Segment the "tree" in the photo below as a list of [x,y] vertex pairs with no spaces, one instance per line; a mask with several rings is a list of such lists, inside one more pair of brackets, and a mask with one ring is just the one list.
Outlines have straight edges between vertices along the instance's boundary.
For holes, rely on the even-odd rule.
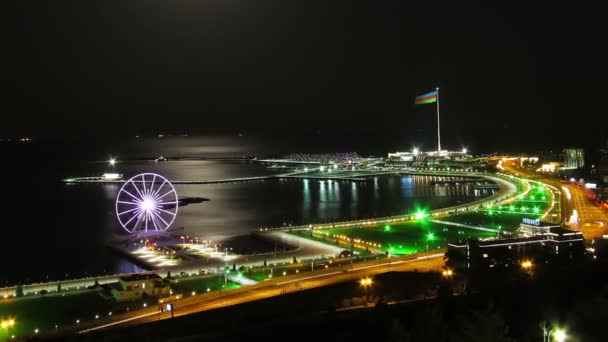
[[449,341],[456,342],[483,342],[487,341],[500,342],[514,342],[514,340],[508,336],[509,328],[504,320],[500,315],[492,310],[492,304],[484,311],[473,311],[466,315],[461,316],[457,319],[456,330]]
[[298,263],[296,256],[293,256],[292,264],[293,263],[295,264]]
[[608,317],[608,297],[605,292],[602,294],[597,294],[590,298],[581,299],[576,302],[569,316],[568,322],[573,322],[573,325],[582,341],[592,341],[594,337],[603,336],[605,328],[602,326]]
[[263,267],[267,267],[267,262],[268,261],[264,260],[263,265]]
[[236,272],[237,271],[236,264],[237,263],[233,263],[233,267],[232,268],[233,272]]
[[16,292],[16,296],[19,297],[20,297],[24,296],[23,287],[22,285],[17,285],[15,292]]
[[394,319],[390,328],[388,332],[387,341],[388,342],[408,342],[410,341],[410,337],[408,333],[406,332],[401,323],[398,319]]
[[435,306],[427,306],[420,314],[416,316],[414,327],[411,333],[411,340],[419,342],[443,342],[447,341],[448,334],[445,321],[443,317],[443,314],[439,306],[433,305]]
[[62,291],[62,287],[61,283],[58,283],[57,286],[57,292],[61,292]]
[[450,279],[442,279],[439,284],[439,287],[437,293],[438,296],[444,298],[453,296],[454,289],[453,287],[452,280]]

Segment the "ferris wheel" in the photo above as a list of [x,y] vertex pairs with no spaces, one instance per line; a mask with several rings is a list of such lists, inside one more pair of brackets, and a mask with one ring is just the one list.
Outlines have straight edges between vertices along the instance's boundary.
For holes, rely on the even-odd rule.
[[176,218],[178,210],[178,199],[176,190],[170,182],[162,176],[152,173],[143,173],[130,178],[121,188],[116,199],[116,213],[118,220],[123,228],[130,233],[142,231],[164,231],[168,229]]

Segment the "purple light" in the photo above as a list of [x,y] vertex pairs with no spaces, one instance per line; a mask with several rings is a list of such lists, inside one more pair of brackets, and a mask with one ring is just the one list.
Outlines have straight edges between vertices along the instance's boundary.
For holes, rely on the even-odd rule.
[[176,191],[169,181],[160,175],[149,173],[144,173],[135,176],[125,182],[118,194],[116,201],[116,213],[118,220],[121,225],[127,232],[132,233],[138,231],[146,231],[150,228],[156,231],[163,231],[168,229],[175,219],[178,209],[178,199]]
[[156,207],[156,202],[155,200],[148,197],[149,198],[145,198],[139,205],[142,210],[146,212],[149,212],[155,209]]

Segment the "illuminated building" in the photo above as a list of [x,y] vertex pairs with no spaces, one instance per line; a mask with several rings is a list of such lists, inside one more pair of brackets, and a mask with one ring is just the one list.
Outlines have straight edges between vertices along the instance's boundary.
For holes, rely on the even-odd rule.
[[448,243],[448,266],[456,268],[488,269],[499,267],[515,267],[522,259],[533,259],[540,263],[555,261],[572,261],[581,259],[585,254],[584,240],[581,232],[564,229],[558,224],[545,223],[538,220],[526,219],[519,228],[516,235],[507,237],[484,239],[471,239],[457,243]]
[[584,150],[579,148],[564,149],[564,167],[567,169],[578,169],[584,167]]
[[170,289],[169,282],[163,279],[156,274],[135,274],[128,276],[120,277],[119,280],[112,289],[112,295],[116,301],[120,302],[125,301],[130,301],[140,299],[144,297],[162,297],[170,294]]

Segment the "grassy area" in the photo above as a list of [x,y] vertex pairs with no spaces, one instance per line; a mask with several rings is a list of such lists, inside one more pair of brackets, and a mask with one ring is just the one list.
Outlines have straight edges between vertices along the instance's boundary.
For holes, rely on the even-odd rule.
[[45,296],[33,298],[29,298],[17,299],[0,305],[0,319],[6,319],[10,318],[14,319],[16,323],[14,327],[10,330],[0,329],[0,340],[4,340],[14,335],[17,337],[21,336],[34,334],[35,329],[39,329],[41,333],[54,330],[56,325],[59,327],[70,324],[74,324],[77,319],[89,321],[95,319],[95,315],[103,316],[108,315],[109,312],[117,309],[116,304],[112,301],[107,301],[96,291],[84,293],[61,296]]
[[[351,250],[351,247],[354,252],[358,252],[359,254],[363,254],[367,253],[365,247],[357,245],[358,246],[353,246],[348,242],[344,240],[338,239],[332,239],[323,234],[321,234],[317,231],[311,235],[309,231],[301,230],[295,231],[292,234],[300,236],[317,241],[333,245],[344,248],[346,250]],[[323,232],[327,232],[324,229]]]
[[[53,295],[40,296],[29,298],[20,298],[9,301],[4,301],[0,306],[0,320],[14,319],[16,323],[12,329],[0,329],[0,342],[9,339],[15,334],[16,337],[34,335],[37,328],[42,333],[56,330],[55,325],[59,328],[69,325],[75,324],[77,319],[82,323],[99,318],[105,317],[111,313],[116,314],[141,308],[144,304],[149,305],[156,303],[156,298],[148,298],[130,302],[118,303],[111,299],[106,299],[97,291],[73,294],[67,293],[61,296]],[[215,276],[203,278],[178,278],[178,282],[171,286],[174,292],[188,295],[193,291],[200,293],[222,289],[229,289],[241,286],[231,281],[224,282],[223,278]]]
[[508,204],[500,206],[491,206],[477,211],[439,218],[440,220],[496,229],[500,229],[506,231],[515,231],[519,226],[523,218],[538,219],[550,206],[549,201],[551,197],[547,189],[543,187],[535,186],[526,197]]
[[357,244],[363,245],[368,244],[373,248],[382,250],[394,254],[409,254],[424,251],[437,249],[446,247],[448,242],[461,240],[465,238],[495,236],[495,233],[478,231],[470,229],[465,229],[431,222],[425,219],[398,224],[349,228],[328,229],[317,232],[318,235],[325,234],[327,240],[344,240],[349,237]]
[[208,277],[184,278],[178,278],[176,283],[171,285],[172,290],[176,293],[182,293],[187,295],[194,291],[197,293],[203,293],[209,291],[213,291],[223,289],[228,289],[237,288],[241,286],[237,283],[233,282],[229,280],[225,280],[222,276],[210,276]]

